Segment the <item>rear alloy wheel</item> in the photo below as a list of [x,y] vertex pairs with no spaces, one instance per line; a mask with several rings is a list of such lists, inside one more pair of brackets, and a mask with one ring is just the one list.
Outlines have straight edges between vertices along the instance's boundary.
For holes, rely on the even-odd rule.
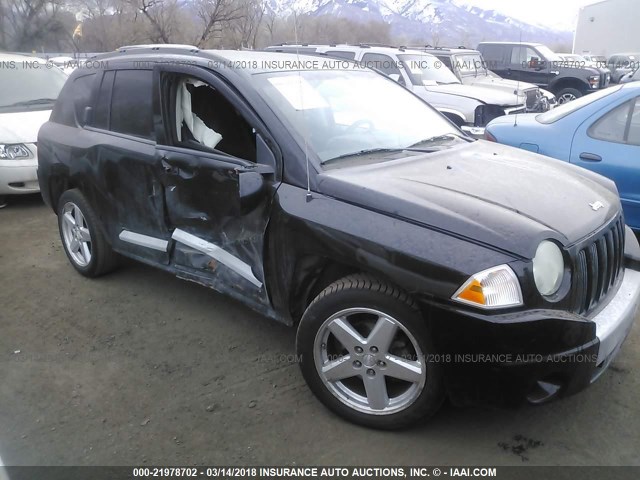
[[92,242],[90,233],[85,219],[79,207],[74,202],[66,202],[62,209],[62,223],[61,227],[62,235],[66,250],[72,262],[79,267],[86,267],[91,261]]
[[95,277],[106,273],[114,268],[117,263],[117,257],[106,240],[99,226],[99,221],[96,215],[82,194],[77,190],[73,189],[65,192],[61,197],[58,203],[58,221],[61,238],[66,254],[74,268],[80,273],[88,277]]
[[572,88],[563,88],[557,95],[557,103],[562,104],[567,103],[583,96],[583,95],[579,90]]
[[351,421],[371,427],[389,429],[405,427],[433,414],[442,403],[443,389],[437,365],[427,362],[426,354],[432,350],[427,341],[427,332],[424,322],[406,294],[369,276],[354,274],[329,286],[314,300],[305,313],[298,329],[297,344],[303,374],[311,389],[326,406]]

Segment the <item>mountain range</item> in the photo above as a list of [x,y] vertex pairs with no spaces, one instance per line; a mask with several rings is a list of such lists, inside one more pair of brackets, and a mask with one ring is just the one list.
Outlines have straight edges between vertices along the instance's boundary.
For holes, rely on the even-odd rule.
[[358,22],[367,22],[374,21],[387,23],[393,36],[409,43],[456,46],[461,45],[474,47],[479,41],[523,41],[544,43],[552,47],[558,45],[570,46],[572,41],[572,33],[515,19],[494,10],[487,10],[452,0],[267,0],[267,8],[275,15],[286,16],[294,12],[314,16],[329,15],[335,18],[344,18]]

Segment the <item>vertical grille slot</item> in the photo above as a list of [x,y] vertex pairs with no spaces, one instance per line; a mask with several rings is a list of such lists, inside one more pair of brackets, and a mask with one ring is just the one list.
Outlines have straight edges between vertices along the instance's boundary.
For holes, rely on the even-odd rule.
[[578,255],[576,262],[574,285],[574,311],[581,313],[586,312],[587,304],[586,306],[587,300],[587,263],[585,250],[581,250]]
[[[598,272],[605,272],[608,267],[608,259],[606,247],[606,243],[604,239],[600,239],[591,245],[595,245],[597,249],[598,253]],[[601,298],[605,293],[608,286],[605,281],[604,277],[600,274],[597,279],[598,287],[596,294],[593,298]]]
[[624,242],[624,223],[621,216],[609,227],[584,243],[575,254],[573,278],[573,309],[576,313],[585,314],[594,309],[607,295],[618,279],[623,268]]
[[605,291],[604,293],[608,292],[610,286],[615,279],[614,274],[614,265],[615,253],[613,241],[613,234],[611,230],[605,235],[607,250],[607,258],[611,260],[609,261],[606,269],[605,286]]
[[528,90],[525,92],[526,96],[526,108],[529,109],[533,108],[536,102],[537,98],[537,91],[532,89],[533,90]]

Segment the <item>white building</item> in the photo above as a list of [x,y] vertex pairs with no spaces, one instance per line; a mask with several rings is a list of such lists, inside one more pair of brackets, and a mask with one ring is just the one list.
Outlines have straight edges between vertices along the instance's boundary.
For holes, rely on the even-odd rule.
[[573,53],[579,54],[588,53],[609,56],[615,53],[632,52],[640,52],[640,0],[605,0],[585,6],[580,9],[574,38]]

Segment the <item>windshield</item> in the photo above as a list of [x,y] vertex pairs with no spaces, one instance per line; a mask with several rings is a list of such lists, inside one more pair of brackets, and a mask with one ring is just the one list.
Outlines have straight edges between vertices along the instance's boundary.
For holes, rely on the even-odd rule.
[[434,56],[430,55],[408,54],[399,54],[398,57],[402,63],[414,85],[443,84],[459,84],[460,82],[456,76],[439,60]]
[[544,45],[537,45],[536,48],[539,53],[543,56],[545,60],[553,62],[561,62],[563,61],[561,57],[546,46]]
[[464,141],[462,133],[434,109],[397,83],[373,71],[316,70],[314,71],[266,73],[254,74],[257,89],[273,110],[277,112],[301,143],[306,141],[309,152],[324,162],[341,157],[375,151],[385,151],[424,146],[437,137],[438,146]]
[[606,97],[616,92],[623,87],[619,84],[618,86],[607,88],[579,98],[570,102],[560,105],[555,108],[544,113],[536,116],[537,121],[544,124],[551,124],[561,119],[575,111],[602,98]]
[[561,56],[567,60],[586,61],[587,61],[585,58],[579,55],[575,54],[566,54]]
[[453,59],[458,70],[461,75],[471,75],[476,76],[480,75],[485,76],[489,74],[485,63],[481,55],[477,54],[469,54],[467,55],[456,55]]
[[57,97],[67,78],[65,74],[56,67],[45,68],[45,64],[26,57],[26,61],[10,61],[4,62],[12,68],[0,68],[0,105],[0,109],[16,109],[20,107],[29,108],[40,108],[44,105],[50,108]]

